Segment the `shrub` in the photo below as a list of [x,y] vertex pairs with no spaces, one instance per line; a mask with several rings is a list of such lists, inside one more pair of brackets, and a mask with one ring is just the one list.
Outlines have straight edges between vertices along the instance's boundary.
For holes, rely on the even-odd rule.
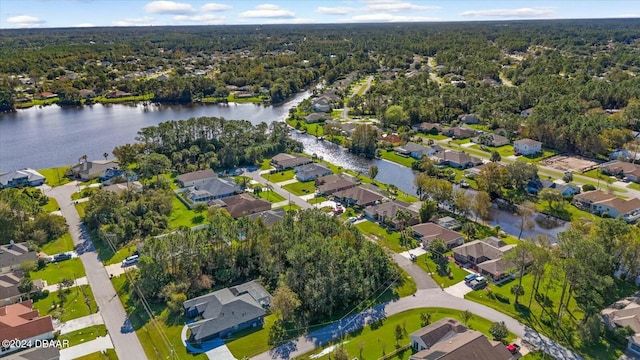
[[588,191],[592,191],[597,189],[596,188],[594,185],[588,184],[584,184],[582,187],[582,189],[584,192]]

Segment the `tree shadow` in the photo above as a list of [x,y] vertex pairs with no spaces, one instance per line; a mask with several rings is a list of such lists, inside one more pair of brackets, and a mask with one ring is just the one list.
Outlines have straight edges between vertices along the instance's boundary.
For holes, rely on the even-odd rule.
[[203,215],[196,215],[198,216],[194,216],[191,220],[191,223],[194,224],[202,224],[204,222],[205,218]]

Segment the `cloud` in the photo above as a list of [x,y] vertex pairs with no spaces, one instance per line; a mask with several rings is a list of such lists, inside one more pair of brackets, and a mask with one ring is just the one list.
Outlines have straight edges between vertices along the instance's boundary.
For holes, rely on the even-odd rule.
[[233,8],[232,7],[232,6],[226,4],[212,3],[208,3],[204,5],[201,8],[202,11],[214,12],[225,11]]
[[395,15],[387,13],[375,13],[369,14],[357,15],[347,19],[341,19],[342,22],[420,22],[441,21],[442,19],[435,17],[413,16],[409,16]]
[[72,26],[74,27],[95,27],[96,25],[92,23],[82,23],[78,24]]
[[379,2],[377,3],[373,3],[365,8],[368,11],[381,11],[400,12],[419,11],[436,10],[441,8],[437,6],[429,6],[417,5],[407,2]]
[[211,14],[203,14],[199,15],[176,15],[173,19],[179,22],[187,23],[210,24],[221,24],[225,23],[226,17],[222,16],[219,16]]
[[489,17],[512,18],[527,18],[550,17],[554,15],[555,13],[553,9],[545,8],[534,9],[532,8],[520,8],[518,9],[500,9],[478,10],[471,10],[460,13],[460,16],[471,17]]
[[277,5],[271,4],[262,4],[255,7],[257,8],[243,12],[239,16],[243,18],[265,18],[269,19],[276,18],[295,18],[295,14],[289,10],[281,8]]
[[115,26],[150,26],[154,20],[154,18],[146,16],[145,17],[139,18],[130,18],[118,21],[116,21],[112,24]]
[[144,8],[146,12],[160,14],[169,14],[182,15],[194,13],[195,11],[192,5],[184,3],[179,3],[171,1],[153,1],[147,4],[146,4]]
[[352,13],[358,10],[359,9],[347,7],[319,7],[314,11],[316,12],[324,14],[333,15],[343,15]]
[[16,27],[37,27],[45,23],[45,21],[37,17],[25,15],[18,15],[20,16],[15,16],[7,18],[7,22],[12,24]]

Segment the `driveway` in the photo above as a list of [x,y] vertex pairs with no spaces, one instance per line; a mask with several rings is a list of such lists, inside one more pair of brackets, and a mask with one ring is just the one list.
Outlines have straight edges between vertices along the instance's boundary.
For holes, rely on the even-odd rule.
[[60,331],[60,334],[64,334],[96,325],[104,324],[104,321],[100,313],[95,313],[97,314],[93,314],[64,322],[58,322],[55,326],[55,331]]
[[411,259],[411,254],[415,255],[416,256],[420,256],[427,253],[427,251],[421,246],[417,247],[417,248],[400,253],[400,255],[408,259]]
[[[71,200],[71,196],[77,189],[76,181],[55,188],[43,187],[43,193],[56,199],[69,227],[70,233],[86,272],[86,276],[109,333],[117,354],[120,359],[142,360],[147,358],[135,332],[121,333],[121,327],[125,322],[127,315],[120,301],[112,301],[117,295],[106,271],[88,235],[82,226],[81,221],[76,209]],[[101,351],[99,349],[91,352]]]
[[[60,350],[60,360],[70,360],[79,358],[84,356],[90,354],[97,352],[102,352],[110,348],[114,348],[114,347],[110,338],[108,334],[107,336],[103,337],[99,337],[94,340],[77,345],[68,348],[64,348]],[[128,357],[123,359],[129,359]]]
[[463,299],[466,294],[473,291],[465,282],[466,281],[462,281],[458,283],[444,289],[444,291],[453,296]]

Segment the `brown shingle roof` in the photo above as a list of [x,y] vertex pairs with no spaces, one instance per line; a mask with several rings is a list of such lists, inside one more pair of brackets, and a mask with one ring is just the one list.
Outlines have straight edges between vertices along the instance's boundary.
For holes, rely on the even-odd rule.
[[574,199],[579,201],[593,203],[600,202],[613,199],[617,196],[610,194],[604,192],[600,190],[594,190],[579,194],[574,196]]
[[353,199],[358,206],[364,206],[375,202],[376,201],[383,199],[383,196],[374,192],[368,190],[358,186],[336,192],[335,191],[334,196],[341,198]]
[[412,227],[415,233],[416,233],[420,236],[422,240],[428,242],[435,239],[441,239],[448,244],[452,244],[462,237],[462,234],[451,230],[434,223],[431,222],[415,225]]
[[212,169],[206,169],[204,170],[200,170],[183,174],[178,176],[177,180],[184,183],[184,182],[188,182],[206,179],[218,177]]
[[619,161],[615,161],[602,166],[606,171],[612,174],[619,174],[621,173],[626,175],[628,174],[633,175],[640,178],[640,165]]
[[356,186],[357,182],[348,177],[332,174],[330,175],[324,176],[317,179],[317,189],[320,194],[332,194],[337,191],[345,189]]
[[514,145],[521,144],[525,145],[532,146],[542,145],[542,143],[538,141],[532,139],[526,138],[518,140],[517,139],[514,143]]
[[226,208],[232,217],[240,217],[262,211],[269,210],[271,207],[271,203],[265,200],[256,198],[246,193],[241,194],[221,199],[219,200],[226,204]]

